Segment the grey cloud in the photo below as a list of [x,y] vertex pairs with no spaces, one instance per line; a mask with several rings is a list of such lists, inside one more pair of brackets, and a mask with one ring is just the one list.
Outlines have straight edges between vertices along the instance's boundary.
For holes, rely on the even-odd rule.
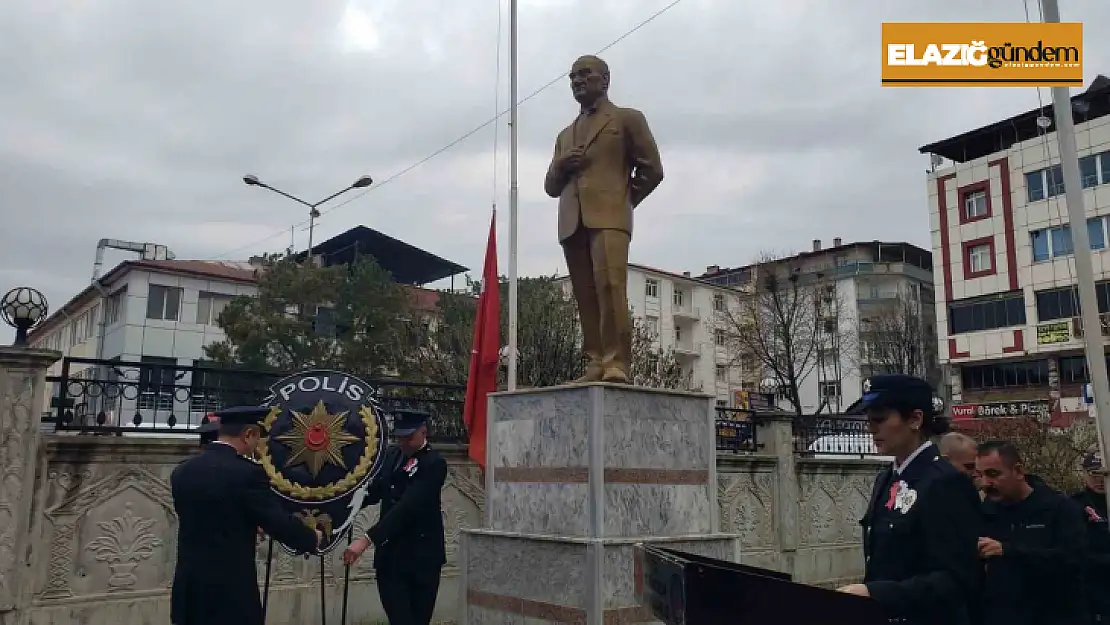
[[[104,236],[166,243],[181,257],[245,256],[288,246],[288,226],[305,218],[303,207],[240,183],[248,172],[309,200],[324,196],[366,172],[382,182],[488,119],[494,111],[496,4],[469,0],[450,3],[394,0],[245,1],[220,9],[195,3],[15,1],[0,24],[0,53],[16,61],[0,65],[0,198],[7,221],[0,231],[0,290],[22,283],[40,287],[57,306],[87,283],[95,241]],[[881,89],[877,78],[880,21],[1024,20],[1022,4],[1014,0],[943,1],[924,3],[790,1],[776,4],[711,0],[686,0],[603,54],[614,70],[613,99],[644,111],[661,145],[668,177],[637,213],[633,260],[675,270],[747,263],[763,248],[803,250],[813,238],[929,240],[919,146],[1036,105],[1034,89]],[[493,126],[399,178],[322,217],[317,241],[361,222],[479,270],[493,190]],[[520,96],[564,74],[574,57],[600,48],[670,1],[520,0]],[[576,113],[563,78],[520,108],[520,268],[523,275],[557,271],[563,263],[555,235],[555,205],[539,188],[556,134]],[[382,45],[371,52],[343,46],[341,23],[348,10],[367,11]],[[502,272],[507,269],[507,127],[499,122],[498,193]],[[1084,20],[1089,34],[1110,26],[1110,4],[1067,3],[1064,18]],[[1087,36],[1088,73],[1110,68],[1110,44]],[[506,106],[507,48],[501,42],[501,105]],[[306,246],[307,233],[296,230],[297,246]]]

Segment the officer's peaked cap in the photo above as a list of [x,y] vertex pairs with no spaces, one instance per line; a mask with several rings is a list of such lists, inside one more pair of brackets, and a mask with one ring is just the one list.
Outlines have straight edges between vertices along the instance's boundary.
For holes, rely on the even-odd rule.
[[401,408],[391,411],[393,416],[393,424],[392,431],[395,436],[403,437],[411,435],[415,432],[423,425],[427,423],[430,417],[428,412],[412,409]]
[[262,420],[270,413],[270,408],[263,406],[239,406],[225,409],[215,412],[213,416],[218,417],[220,424],[237,425],[261,425]]
[[932,387],[926,380],[905,374],[884,374],[870,377],[864,383],[863,396],[846,410],[846,415],[862,414],[871,409],[884,409],[891,408],[903,411],[922,410],[927,417],[932,416],[935,411],[934,394]]

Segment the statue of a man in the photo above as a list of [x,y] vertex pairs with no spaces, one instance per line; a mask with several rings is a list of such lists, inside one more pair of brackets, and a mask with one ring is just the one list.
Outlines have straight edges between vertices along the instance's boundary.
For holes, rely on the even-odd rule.
[[559,237],[565,256],[583,330],[584,351],[589,360],[586,372],[577,382],[599,381],[628,383],[631,354],[631,324],[627,299],[628,254],[633,224],[633,211],[664,179],[659,151],[643,114],[636,109],[616,107],[607,97],[611,76],[606,62],[595,56],[583,56],[574,62],[569,75],[573,95],[582,107],[576,120],[558,134],[552,160],[545,181],[545,192],[559,200]]

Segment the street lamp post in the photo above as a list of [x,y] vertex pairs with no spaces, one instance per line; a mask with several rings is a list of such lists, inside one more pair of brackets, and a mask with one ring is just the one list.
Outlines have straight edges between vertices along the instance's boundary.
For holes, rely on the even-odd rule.
[[373,182],[372,178],[368,175],[361,176],[349,186],[334,193],[315,203],[310,203],[261,181],[256,175],[244,175],[242,181],[249,186],[256,186],[269,190],[308,207],[309,211],[309,240],[306,260],[311,263],[312,257],[314,226],[315,220],[321,216],[317,208],[327,202],[352,189],[369,187]]

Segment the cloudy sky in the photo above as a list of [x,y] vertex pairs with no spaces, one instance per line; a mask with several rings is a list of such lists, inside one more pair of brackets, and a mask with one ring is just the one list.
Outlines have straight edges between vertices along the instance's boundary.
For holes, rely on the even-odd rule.
[[[9,0],[0,24],[0,207],[0,291],[22,284],[38,287],[56,307],[88,284],[99,237],[165,244],[180,258],[241,258],[287,248],[292,224],[298,248],[308,245],[301,206],[240,182],[249,172],[295,195],[317,200],[366,173],[386,183],[327,213],[317,222],[317,241],[361,223],[480,271],[491,203],[498,200],[502,272],[507,267],[508,157],[506,117],[424,160],[490,119],[508,100],[507,0],[244,0],[220,4],[129,0]],[[1024,0],[822,1],[682,0],[602,54],[613,70],[612,99],[645,112],[661,149],[667,177],[660,189],[638,209],[632,261],[677,271],[748,263],[762,249],[801,251],[812,239],[899,240],[929,246],[922,145],[1036,106],[1036,89],[884,89],[879,86],[880,24],[884,21],[1025,21]],[[551,274],[564,268],[556,234],[556,203],[543,194],[542,181],[556,133],[577,114],[564,75],[575,56],[599,51],[674,0],[520,0],[520,96],[557,81],[520,107],[520,270],[522,275]],[[1063,0],[1064,19],[1085,21],[1087,81],[1110,66],[1110,42],[1091,35],[1110,28],[1110,2]],[[110,253],[109,266],[129,257]]]

